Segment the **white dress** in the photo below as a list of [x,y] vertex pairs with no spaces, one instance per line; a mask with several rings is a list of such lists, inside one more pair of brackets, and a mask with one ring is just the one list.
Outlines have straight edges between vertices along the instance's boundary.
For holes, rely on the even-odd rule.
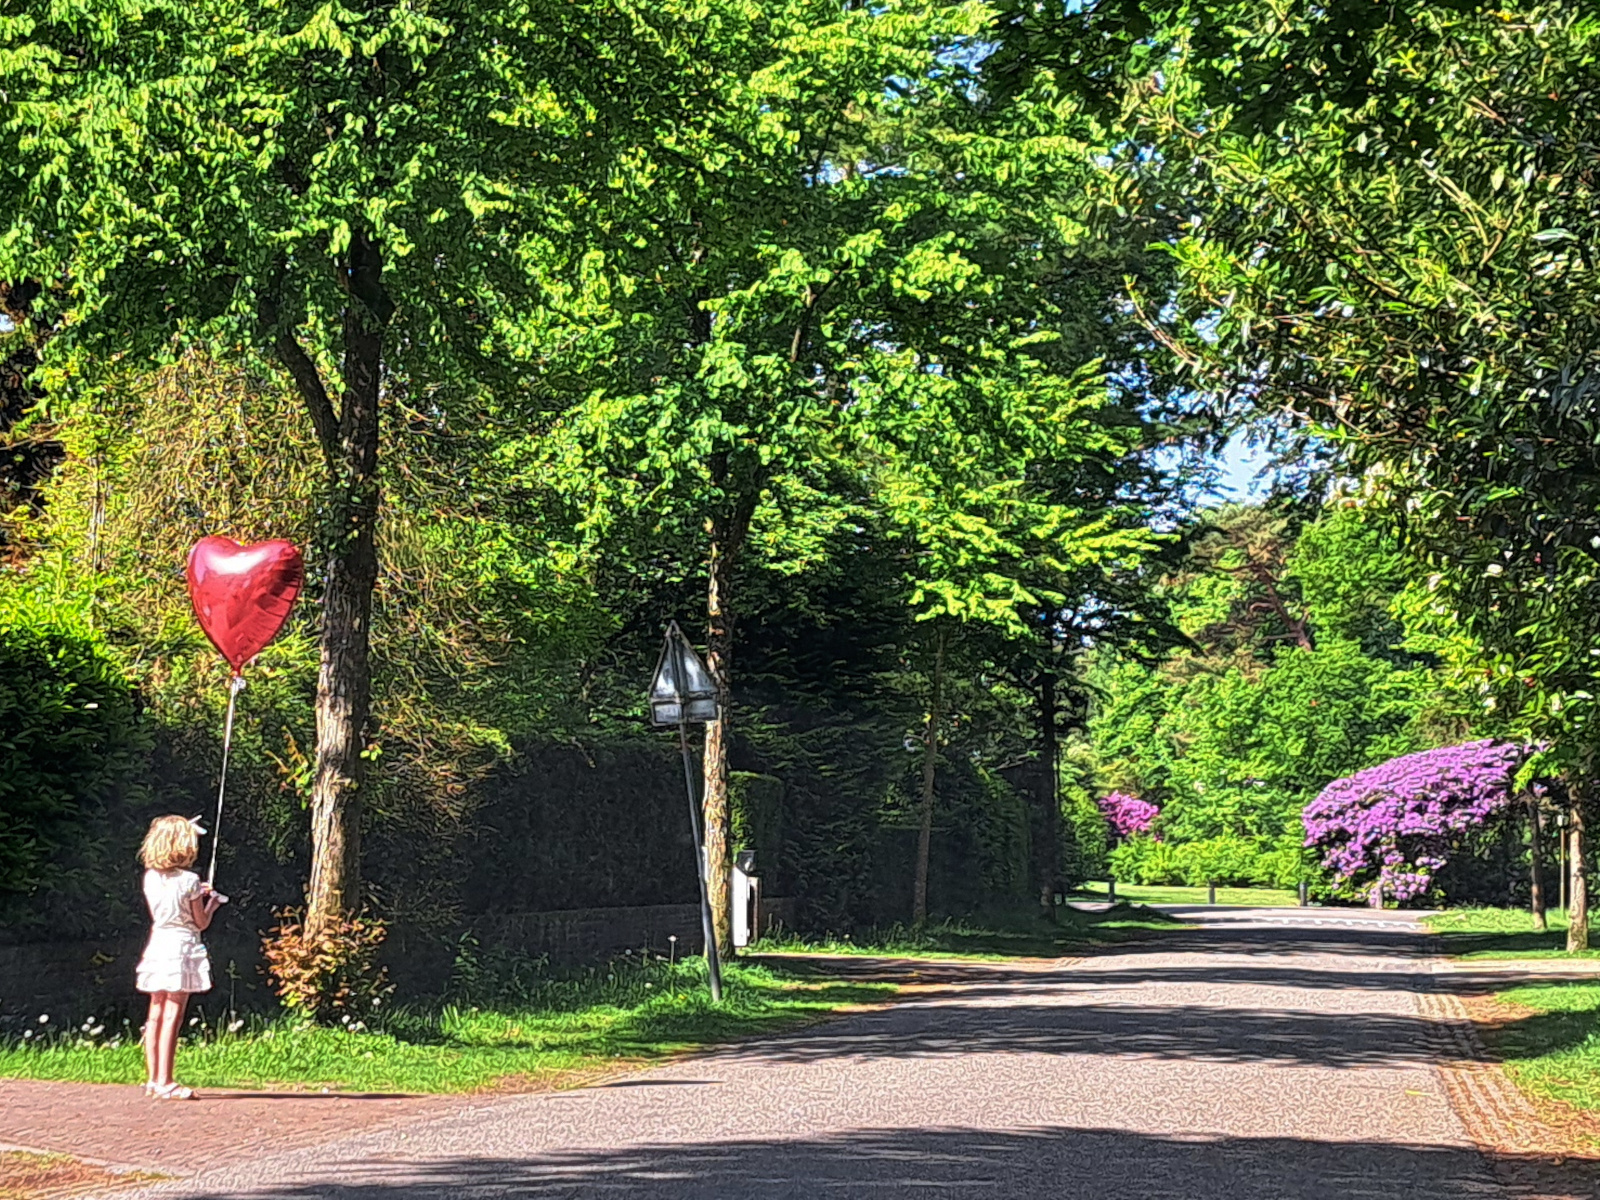
[[190,903],[200,895],[200,880],[194,872],[183,870],[167,871],[147,870],[144,875],[143,890],[152,918],[151,935],[137,968],[137,989],[142,992],[205,992],[212,987],[209,958],[193,919]]

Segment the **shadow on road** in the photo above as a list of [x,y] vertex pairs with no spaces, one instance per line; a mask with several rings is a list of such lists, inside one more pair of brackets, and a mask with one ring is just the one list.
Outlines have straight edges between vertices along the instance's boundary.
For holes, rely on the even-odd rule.
[[[1514,985],[1504,972],[1463,969],[1433,975],[1417,958],[1438,949],[1430,934],[1372,929],[1247,927],[1176,930],[1150,942],[1119,946],[1111,954],[1055,962],[977,963],[834,957],[814,968],[843,978],[886,980],[914,987],[895,1007],[870,1016],[711,1052],[790,1062],[1004,1053],[1119,1056],[1218,1062],[1261,1062],[1350,1068],[1430,1062],[1473,1043],[1468,1022],[1350,1010],[1331,1020],[1327,1012],[1260,1006],[1260,989],[1487,995]],[[1207,1005],[1163,1006],[1159,984],[1214,987]],[[1503,1025],[1497,1043],[1516,1044],[1518,1030],[1550,1019],[1532,1015]],[[1255,957],[1272,957],[1273,965],[1251,963]],[[806,970],[805,962],[789,961],[789,969]]]
[[456,1157],[406,1163],[375,1160],[349,1164],[340,1181],[251,1190],[263,1200],[417,1200],[426,1197],[604,1197],[608,1200],[804,1200],[814,1197],[860,1200],[934,1196],[978,1200],[1391,1200],[1456,1200],[1510,1196],[1592,1200],[1600,1173],[1600,1161],[1558,1163],[1506,1156],[1487,1158],[1474,1150],[1442,1146],[1276,1138],[1172,1137],[1090,1128],[1051,1127],[1000,1132],[937,1128],[866,1130],[808,1141],[760,1139],[720,1143],[630,1147],[613,1151],[571,1152],[519,1160]]
[[1054,1055],[1090,1055],[1219,1062],[1269,1062],[1346,1068],[1434,1061],[1438,1057],[1437,1023],[1420,1018],[1346,1012],[1333,1021],[1326,1013],[1215,1007],[1184,1008],[1126,1003],[1053,1005],[1019,1002],[998,1006],[949,1006],[935,1023],[908,1006],[858,1019],[848,1028],[826,1027],[710,1052],[708,1058],[733,1055],[790,1063],[856,1058],[901,1058],[1022,1053]]

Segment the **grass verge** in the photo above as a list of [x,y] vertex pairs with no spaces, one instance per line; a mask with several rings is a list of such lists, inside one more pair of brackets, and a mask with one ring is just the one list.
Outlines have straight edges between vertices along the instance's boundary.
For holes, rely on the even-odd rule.
[[1506,1019],[1483,1027],[1484,1040],[1514,1081],[1527,1092],[1542,1099],[1553,1100],[1584,1112],[1600,1114],[1600,983],[1560,982],[1519,987],[1496,995],[1497,1002],[1507,1010]]
[[[435,1093],[549,1085],[595,1075],[618,1065],[644,1063],[699,1047],[809,1023],[845,1006],[885,1001],[897,990],[892,984],[795,976],[766,966],[727,965],[722,1004],[709,1002],[702,960],[693,959],[673,965],[658,961],[617,963],[563,979],[522,980],[507,988],[480,981],[477,1002],[397,1009],[373,1021],[326,1029],[286,1018],[241,1020],[213,1024],[197,1016],[178,1053],[177,1072],[183,1083],[199,1087],[276,1087]],[[143,1080],[142,1050],[131,1025],[109,1034],[91,1021],[55,1035],[15,1036],[0,1046],[0,1077],[132,1084]]]
[[1423,918],[1423,923],[1443,939],[1447,952],[1461,959],[1600,959],[1600,927],[1591,923],[1590,936],[1594,949],[1569,956],[1565,949],[1568,916],[1563,909],[1547,910],[1547,931],[1535,931],[1531,913],[1520,909],[1494,908],[1466,908],[1443,912]]
[[[1117,898],[1139,904],[1207,904],[1209,891],[1204,887],[1156,886],[1117,883]],[[1217,903],[1221,905],[1260,907],[1294,907],[1298,902],[1296,893],[1281,889],[1218,887],[1216,891]],[[1098,882],[1091,882],[1083,885],[1078,894],[1081,898],[1104,900],[1107,895],[1107,884]]]
[[1106,912],[1085,912],[1068,907],[1057,909],[1054,922],[1032,913],[995,913],[963,920],[947,920],[918,930],[899,925],[864,930],[855,934],[817,938],[790,938],[761,944],[761,951],[935,959],[994,961],[1020,957],[1057,958],[1097,946],[1114,944],[1146,937],[1179,924],[1173,917],[1137,906],[1121,904]]

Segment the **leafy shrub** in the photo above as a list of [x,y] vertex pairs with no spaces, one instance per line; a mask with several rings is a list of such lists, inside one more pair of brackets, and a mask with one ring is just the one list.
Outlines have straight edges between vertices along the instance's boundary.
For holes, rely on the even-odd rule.
[[733,770],[729,775],[729,799],[732,841],[735,853],[748,850],[754,852],[756,872],[771,883],[778,868],[783,847],[783,809],[785,788],[782,780],[772,776]]
[[0,625],[0,893],[30,893],[41,884],[53,860],[95,835],[97,817],[120,799],[136,798],[151,740],[140,719],[135,697],[119,667],[89,635],[45,624],[26,624],[26,614]]
[[1511,805],[1513,778],[1529,753],[1526,746],[1492,740],[1482,740],[1398,757],[1330,784],[1303,811],[1308,844],[1322,851],[1324,866],[1357,895],[1369,896],[1374,892],[1402,901],[1423,895],[1465,837],[1482,829]]
[[1099,809],[1118,837],[1126,838],[1141,834],[1149,833],[1155,820],[1160,814],[1160,809],[1152,803],[1122,792],[1113,792],[1100,798],[1097,802]]
[[314,936],[306,934],[298,911],[285,908],[277,913],[281,924],[262,939],[262,949],[276,994],[288,1010],[325,1022],[336,1016],[351,1018],[367,1015],[393,991],[385,969],[377,963],[377,953],[387,933],[382,921],[359,917],[337,921]]
[[1114,873],[1122,881],[1150,885],[1203,886],[1210,883],[1231,886],[1293,887],[1308,874],[1304,851],[1291,842],[1273,842],[1240,838],[1218,837],[1180,844],[1160,842],[1144,835],[1125,840],[1110,856]]

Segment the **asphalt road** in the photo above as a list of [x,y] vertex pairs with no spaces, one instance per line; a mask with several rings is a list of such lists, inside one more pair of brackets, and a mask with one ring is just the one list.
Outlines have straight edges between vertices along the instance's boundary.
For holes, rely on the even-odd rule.
[[1403,915],[1238,911],[1184,913],[1205,925],[1100,956],[1054,964],[929,968],[929,978],[958,982],[896,1006],[718,1052],[593,1088],[490,1100],[444,1117],[233,1165],[140,1195],[352,1200],[520,1196],[682,1200],[829,1197],[1096,1200],[1427,1200],[1512,1196],[1452,1110],[1436,1060],[1440,1032],[1420,1000],[1449,977],[1429,968],[1424,940]]

